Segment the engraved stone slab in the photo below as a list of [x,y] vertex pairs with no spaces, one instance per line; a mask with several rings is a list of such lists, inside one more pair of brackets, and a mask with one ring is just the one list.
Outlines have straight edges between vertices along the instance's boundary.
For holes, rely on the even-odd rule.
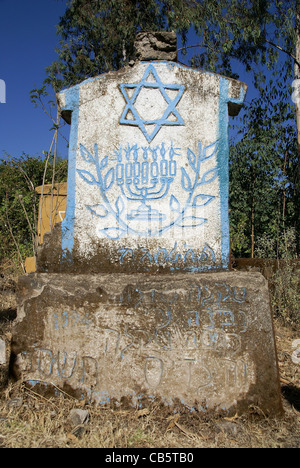
[[[46,241],[38,260],[38,271],[58,272],[63,271],[84,273],[89,272],[171,272],[175,271],[194,272],[228,269],[229,257],[228,196],[228,113],[235,116],[243,103],[247,87],[243,83],[217,75],[181,66],[174,62],[147,61],[85,81],[60,93],[59,97],[62,114],[71,121],[67,206],[67,211],[60,232],[50,244]],[[56,239],[60,239],[60,252],[57,252]]]
[[34,384],[40,382],[59,387],[78,396],[87,394],[91,400],[100,403],[119,401],[125,397],[135,405],[140,405],[146,399],[159,398],[168,406],[180,401],[183,405],[203,411],[209,410],[235,412],[244,412],[252,405],[259,406],[267,415],[281,412],[281,404],[275,346],[267,283],[260,273],[219,273],[203,274],[151,275],[142,274],[132,275],[121,274],[99,275],[36,274],[21,277],[19,287],[21,292],[18,316],[13,335],[12,350],[16,376]]

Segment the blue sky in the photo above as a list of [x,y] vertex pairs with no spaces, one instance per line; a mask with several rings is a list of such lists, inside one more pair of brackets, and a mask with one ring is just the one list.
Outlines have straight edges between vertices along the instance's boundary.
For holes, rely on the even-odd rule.
[[[46,77],[45,68],[58,57],[54,50],[60,40],[56,33],[56,26],[65,10],[65,1],[59,0],[0,0],[0,79],[4,80],[6,85],[6,103],[0,103],[0,158],[4,157],[5,151],[16,158],[24,152],[31,155],[40,155],[43,150],[48,151],[52,140],[51,121],[40,108],[35,108],[30,101],[29,93],[33,88],[42,86],[43,81]],[[66,157],[67,153],[65,145],[61,143],[59,150],[61,156]]]
[[[52,125],[51,121],[40,108],[35,108],[30,101],[29,93],[33,88],[42,86],[43,81],[46,77],[45,68],[57,58],[55,50],[59,42],[59,38],[56,33],[56,27],[60,17],[64,14],[66,6],[66,0],[0,0],[0,79],[4,80],[6,85],[6,103],[0,103],[0,159],[5,157],[5,152],[14,157],[19,157],[23,152],[32,156],[41,155],[43,150],[48,152],[52,139],[53,132],[49,131]],[[62,157],[67,157],[67,149],[64,139],[59,139],[58,154]],[[70,131],[66,127],[63,131],[67,137]]]

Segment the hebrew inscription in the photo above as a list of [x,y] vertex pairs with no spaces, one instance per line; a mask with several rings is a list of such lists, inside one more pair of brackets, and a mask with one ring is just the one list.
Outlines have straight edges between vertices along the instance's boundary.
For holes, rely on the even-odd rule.
[[[181,392],[192,400],[213,395],[220,384],[225,392],[246,391],[250,383],[249,376],[253,370],[248,358],[242,351],[244,338],[247,334],[249,325],[248,310],[248,289],[221,281],[206,282],[189,279],[184,286],[169,287],[163,289],[133,282],[112,293],[101,284],[94,286],[98,300],[86,301],[71,306],[68,301],[58,308],[51,302],[46,306],[47,326],[47,335],[42,346],[35,344],[32,348],[22,352],[18,359],[28,381],[49,382],[62,386],[65,382],[74,387],[88,393],[93,400],[104,403],[114,388],[118,388],[121,377],[129,395],[136,403],[147,394],[163,393],[165,402],[171,399],[170,389],[180,383]],[[81,338],[81,346],[71,346],[75,339]]]

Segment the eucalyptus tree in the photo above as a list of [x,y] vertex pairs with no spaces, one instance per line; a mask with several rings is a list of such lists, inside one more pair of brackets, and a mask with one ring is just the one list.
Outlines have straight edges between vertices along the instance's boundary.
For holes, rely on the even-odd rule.
[[260,95],[250,103],[244,111],[243,121],[240,130],[241,138],[233,143],[230,149],[230,186],[231,230],[232,248],[237,255],[254,255],[256,240],[265,235],[273,239],[275,244],[283,237],[285,232],[291,229],[298,233],[297,239],[299,244],[299,207],[299,186],[297,175],[298,154],[297,149],[297,130],[295,120],[295,110],[288,91],[284,83],[280,78],[285,70],[281,70],[276,72],[261,91]]
[[255,55],[268,13],[269,2],[260,0],[68,0],[66,10],[57,27],[57,31],[61,38],[61,43],[58,51],[58,60],[48,67],[48,80],[54,84],[56,89],[74,84],[85,78],[119,68],[134,58],[134,42],[137,32],[145,30],[175,30],[181,38],[184,47],[195,46],[187,43],[188,32],[193,28],[197,36],[197,43],[193,64],[204,66],[208,69],[232,74],[230,58],[237,57],[247,63],[252,62]]

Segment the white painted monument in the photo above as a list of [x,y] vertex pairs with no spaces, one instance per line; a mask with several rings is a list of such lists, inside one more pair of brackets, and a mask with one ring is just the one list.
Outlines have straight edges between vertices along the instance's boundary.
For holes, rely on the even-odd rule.
[[72,113],[69,164],[67,211],[62,227],[62,247],[65,257],[75,257],[84,264],[99,254],[107,272],[105,256],[114,264],[129,271],[155,271],[159,268],[168,271],[213,271],[228,268],[229,258],[228,191],[228,113],[235,116],[243,103],[247,87],[243,83],[214,74],[191,69],[169,61],[141,61],[131,67],[86,80],[80,84],[60,93],[59,98],[63,116]]

